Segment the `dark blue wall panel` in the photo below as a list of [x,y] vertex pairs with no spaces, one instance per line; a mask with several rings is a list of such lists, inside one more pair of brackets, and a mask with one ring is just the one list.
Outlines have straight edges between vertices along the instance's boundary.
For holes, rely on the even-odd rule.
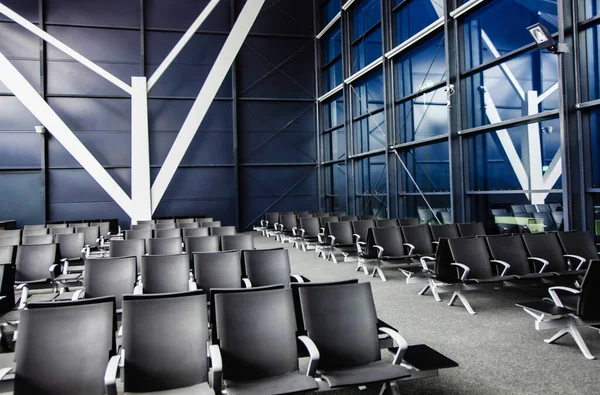
[[5,168],[41,168],[42,165],[41,160],[43,138],[34,132],[0,132],[0,169]]
[[43,223],[44,219],[44,199],[43,176],[40,171],[33,172],[0,172],[0,191],[2,191],[2,195],[0,199],[0,219],[16,219],[18,227],[22,227],[25,224],[30,224]]
[[[194,1],[186,0],[146,0],[146,23],[148,28],[163,29],[180,29],[187,30],[209,2],[209,0],[198,0]],[[220,1],[208,19],[205,21],[200,30],[229,32],[230,18],[230,14],[229,1]]]

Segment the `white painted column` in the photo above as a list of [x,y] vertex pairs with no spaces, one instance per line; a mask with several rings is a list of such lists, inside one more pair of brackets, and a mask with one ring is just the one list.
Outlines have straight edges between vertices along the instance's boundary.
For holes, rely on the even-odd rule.
[[[522,154],[523,162],[528,173],[530,182],[529,190],[544,189],[542,162],[542,148],[540,136],[539,123],[532,123],[527,125],[527,129],[524,133],[522,140]],[[534,115],[539,113],[539,103],[537,91],[527,91],[525,104],[528,115]],[[531,204],[543,204],[546,194],[542,193],[531,193],[529,196]]]
[[132,77],[131,122],[132,127],[131,134],[131,193],[133,213],[131,218],[132,224],[136,224],[138,220],[151,220],[152,212],[151,197],[149,143],[148,111],[147,104],[147,83],[145,77]]

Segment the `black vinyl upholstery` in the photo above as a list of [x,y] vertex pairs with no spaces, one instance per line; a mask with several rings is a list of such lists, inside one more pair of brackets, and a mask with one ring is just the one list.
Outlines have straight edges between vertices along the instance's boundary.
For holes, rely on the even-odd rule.
[[353,232],[354,234],[358,234],[360,237],[360,241],[364,241],[366,242],[368,234],[368,230],[371,228],[375,228],[375,221],[373,220],[362,220],[358,221],[354,221],[352,222]]
[[254,286],[264,286],[278,284],[282,284],[287,288],[290,284],[290,276],[291,270],[288,250],[281,248],[276,249],[254,250],[247,250],[242,252],[246,276]]
[[192,237],[196,237],[209,236],[209,229],[207,228],[197,227],[199,228],[186,228],[182,229],[183,238]]
[[188,254],[176,254],[172,255],[146,255],[142,257],[142,273],[143,293],[146,294],[181,292],[185,292],[189,290],[189,270],[190,262]]
[[300,226],[305,231],[304,236],[306,238],[316,238],[320,231],[320,221],[318,217],[303,217],[299,218]]
[[484,227],[482,223],[466,223],[462,224],[457,224],[458,230],[461,237],[486,236],[486,232]]
[[438,225],[432,224],[430,225],[432,236],[434,241],[439,241],[439,239],[443,237],[446,238],[455,238],[460,237],[460,235],[456,224],[448,224]]
[[324,217],[326,216],[321,216],[319,217],[318,217],[320,225],[321,228],[325,228],[327,223],[334,222],[339,222],[339,217],[335,216],[330,216]]
[[23,236],[23,239],[22,244],[25,245],[29,245],[48,244],[53,243],[54,236],[50,234],[46,234],[48,235],[27,235]]
[[75,232],[84,234],[84,244],[93,247],[98,247],[98,239],[100,235],[100,230],[99,226],[89,226],[83,227],[75,227]]
[[155,255],[162,255],[181,254],[183,250],[182,241],[181,237],[172,237],[170,238],[155,238],[147,240],[148,246],[148,254]]
[[242,274],[240,262],[240,251],[224,251],[222,252],[201,252],[192,254],[193,259],[194,275],[198,288],[203,290],[210,294],[211,289],[216,288],[241,288],[242,279]]
[[404,242],[408,243],[414,246],[413,254],[429,256],[435,256],[435,250],[429,226],[427,225],[417,225],[415,226],[404,226],[401,228],[404,239]]
[[[0,246],[18,246],[20,243],[21,238],[20,235],[8,236],[3,236],[3,233],[0,233]],[[50,235],[50,239],[52,243],[52,238]]]
[[522,237],[530,256],[544,259],[549,262],[548,266],[546,267],[545,272],[555,272],[561,274],[566,273],[569,269],[563,254],[562,248],[555,233],[533,233],[529,234],[523,234]]
[[15,263],[16,257],[17,246],[7,245],[9,246],[0,246],[0,264],[8,263],[13,264]]
[[177,228],[172,228],[168,229],[155,229],[154,232],[154,238],[168,238],[181,237],[181,230]]
[[[22,235],[38,235],[49,234],[48,229],[44,228],[33,228],[29,229],[25,229],[22,231]],[[3,231],[6,232],[8,231]]]
[[[74,233],[75,229],[74,227],[65,227],[61,228],[52,228],[48,229],[48,233],[53,235],[66,234],[70,234]],[[23,233],[31,234],[27,229],[27,232],[25,232]]]
[[399,227],[385,227],[383,228],[377,228],[371,229],[373,236],[373,240],[376,245],[378,245],[384,249],[383,256],[392,258],[395,257],[402,257],[406,255],[403,236]]
[[123,294],[132,294],[137,278],[136,257],[121,257],[118,258],[89,259],[85,261],[85,276],[84,280],[85,296],[86,299],[113,295],[116,299],[115,301],[117,309],[121,309]]
[[584,320],[592,320],[596,321],[600,320],[600,305],[598,302],[600,299],[600,260],[596,259],[590,261],[582,282],[577,309],[577,315]]
[[215,236],[230,235],[234,235],[236,234],[236,230],[234,226],[221,226],[217,227],[209,227],[209,229],[210,235]]
[[109,253],[111,258],[126,257],[132,256],[136,257],[137,265],[137,269],[138,273],[141,272],[141,258],[145,253],[145,241],[141,239],[134,239],[132,240],[111,240],[110,245],[110,249]]
[[249,250],[254,249],[254,239],[253,235],[249,234],[236,234],[234,235],[226,235],[220,236],[221,249],[222,251],[237,250]]
[[481,282],[490,280],[497,281],[515,279],[515,276],[507,276],[499,277],[494,273],[487,246],[484,238],[453,238],[448,240],[453,259],[456,262],[468,266],[470,270],[468,275],[465,281]]
[[398,219],[399,226],[415,226],[420,225],[420,220],[417,218],[402,218]]
[[594,259],[598,259],[598,253],[594,238],[594,237],[590,232],[578,231],[572,231],[570,232],[558,232],[557,235],[565,253],[567,254],[576,255],[586,259],[588,261]]
[[335,246],[352,246],[355,250],[354,243],[353,232],[352,227],[352,223],[347,221],[343,221],[339,222],[331,222],[327,224],[328,231],[327,233],[335,238]]
[[216,252],[220,251],[220,243],[219,236],[201,236],[197,237],[186,237],[185,244],[186,252],[190,254],[197,252]]
[[125,295],[123,303],[123,347],[125,351],[125,377],[124,386],[126,392],[153,392],[188,387],[208,381],[207,341],[208,335],[207,298],[200,291],[191,292],[155,295]]
[[375,220],[375,224],[377,228],[396,227],[398,227],[398,219],[383,219],[381,220]]
[[57,244],[42,244],[44,245],[19,246],[17,250],[16,263],[16,272],[15,281],[22,282],[45,280],[50,278],[49,268],[58,261],[57,248]]
[[342,221],[358,221],[359,219],[359,217],[358,216],[348,215],[343,215],[345,216],[340,216],[339,220]]
[[533,277],[545,277],[553,276],[553,273],[544,273],[536,275],[532,264],[528,260],[528,254],[522,239],[520,235],[509,235],[505,236],[494,236],[486,237],[486,241],[493,259],[504,261],[511,266],[507,271],[506,274],[528,277]]
[[81,259],[81,251],[84,246],[84,234],[80,233],[71,233],[69,234],[60,234],[56,235],[56,239],[60,253],[60,258],[75,259]]
[[74,302],[29,303],[28,309],[20,311],[19,338],[16,348],[16,372],[14,384],[14,394],[21,395],[43,394],[48,395],[101,395],[105,393],[104,374],[109,357],[114,353],[115,331],[116,322],[114,297],[107,297]]

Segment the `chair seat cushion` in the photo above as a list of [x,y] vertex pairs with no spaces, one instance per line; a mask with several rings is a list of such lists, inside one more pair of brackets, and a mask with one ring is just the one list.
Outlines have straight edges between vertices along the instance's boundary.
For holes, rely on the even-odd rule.
[[396,380],[410,376],[410,372],[405,368],[399,365],[394,365],[388,362],[382,361],[377,361],[366,365],[348,368],[332,371],[318,371],[327,382],[331,388],[335,388],[347,386],[382,382],[392,380]]
[[225,380],[226,387],[228,395],[263,394],[281,394],[296,393],[306,391],[312,391],[318,389],[318,385],[314,378],[298,372],[292,372],[279,376],[249,381],[237,381]]
[[213,395],[215,394],[213,390],[208,383],[201,383],[193,386],[161,391],[145,392],[141,393],[137,392],[125,392],[125,395],[134,395],[132,394],[141,395]]
[[32,294],[28,296],[26,301],[27,303],[48,302],[52,301],[60,294],[56,293],[39,293],[37,294]]
[[67,274],[63,274],[57,277],[56,280],[56,281],[63,282],[75,281],[79,279],[81,277],[81,273],[71,273]]
[[490,283],[506,281],[510,281],[518,279],[518,277],[516,276],[496,276],[494,277],[487,278],[481,279],[466,279],[465,282],[467,284],[479,284]]
[[551,277],[555,277],[557,273],[532,273],[528,274],[522,275],[517,275],[518,280],[519,279],[538,279]]
[[11,310],[5,314],[0,318],[0,322],[4,323],[9,322],[16,322],[20,320],[20,310]]

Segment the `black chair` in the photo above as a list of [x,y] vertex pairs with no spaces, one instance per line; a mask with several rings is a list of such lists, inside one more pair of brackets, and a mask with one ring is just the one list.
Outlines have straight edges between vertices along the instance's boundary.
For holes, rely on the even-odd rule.
[[[31,224],[29,225],[24,225],[24,229],[38,229],[45,228],[46,226],[42,224]],[[66,227],[66,224],[65,225]]]
[[66,234],[60,234],[54,235],[59,248],[59,257],[63,260],[72,261],[76,264],[78,262],[82,264],[82,257],[84,245],[84,234],[80,233],[70,233]]
[[325,231],[326,224],[330,222],[339,222],[339,217],[335,216],[330,216],[324,217],[326,216],[322,216],[318,217],[321,230],[321,233],[324,233]]
[[154,222],[156,223],[154,224],[163,224],[167,223],[172,224],[170,223],[175,223],[175,219],[171,217],[169,218],[156,218]]
[[279,217],[278,223],[276,225],[275,229],[279,231],[276,234],[276,239],[281,242],[291,241],[297,237],[296,232],[298,223],[297,222],[297,218],[295,214],[285,214],[281,213]]
[[199,223],[191,222],[181,222],[183,223],[178,223],[176,224],[178,229],[186,229],[199,228],[200,226],[200,224]]
[[241,255],[240,251],[224,251],[222,252],[209,252],[193,253],[192,255],[195,278],[198,288],[206,292],[210,295],[212,289],[242,288],[242,269],[240,263]]
[[399,218],[398,221],[399,226],[403,227],[404,226],[415,226],[420,225],[420,222],[418,218]]
[[137,224],[153,224],[157,222],[153,219],[149,220],[139,220],[138,219]]
[[482,236],[486,236],[486,232],[484,227],[482,223],[467,223],[463,224],[457,224],[458,230],[461,237],[469,237]]
[[14,395],[42,394],[76,394],[103,395],[105,390],[103,378],[109,358],[115,353],[115,338],[116,324],[114,303],[114,297],[108,297],[77,301],[42,303],[30,303],[27,309],[20,313],[19,334],[15,355]]
[[[357,221],[352,222],[353,233],[355,238],[355,242],[361,242],[366,243],[367,238],[368,234],[368,230],[371,228],[375,228],[375,220],[361,220]],[[363,245],[359,243],[357,247]],[[359,251],[360,253],[360,248]]]
[[190,254],[197,252],[220,252],[220,241],[219,236],[202,236],[198,237],[185,237],[185,251]]
[[598,259],[599,254],[594,240],[594,236],[589,232],[579,231],[571,231],[569,232],[557,232],[558,239],[563,249],[563,252],[567,258],[571,258],[580,261],[585,260],[585,264],[581,265],[581,269],[587,268],[587,263],[593,259]]
[[[49,233],[49,230],[45,228],[30,228],[28,229],[23,229],[22,234],[22,236],[29,235],[44,235]],[[5,232],[11,232],[9,231],[2,231]]]
[[195,222],[194,218],[190,217],[186,218],[176,218],[175,221],[176,224],[191,223],[195,223]]
[[22,235],[22,231],[18,229],[13,229],[15,230],[0,230],[0,238],[11,238],[18,237],[20,241]]
[[145,240],[141,239],[135,239],[131,240],[111,240],[109,254],[111,258],[128,257],[136,257],[137,268],[137,272],[140,273],[141,271],[141,259],[145,252]]
[[220,356],[218,346],[207,347],[208,333],[207,300],[205,295],[198,292],[187,292],[156,295],[125,295],[123,305],[123,343],[124,355],[112,358],[106,372],[106,389],[108,395],[117,395],[116,377],[119,365],[124,364],[124,389],[126,393],[179,394],[215,394],[209,385],[209,361],[206,355],[210,354],[212,364],[213,386],[220,395],[221,381]]
[[149,250],[148,249],[148,239],[152,238],[152,234],[153,230],[152,229],[149,229],[145,230],[128,230],[123,232],[124,234],[124,239],[127,240],[144,240],[145,247],[145,251]]
[[84,227],[75,227],[75,232],[84,234],[84,245],[88,246],[91,248],[97,248],[98,246],[100,234],[100,230],[99,226],[88,226]]
[[511,205],[511,209],[513,214],[522,213],[528,212],[525,209],[524,205]]
[[376,220],[377,218],[377,216],[375,215],[359,215],[359,220]]
[[299,372],[296,331],[296,325],[291,289],[276,289],[250,292],[246,291],[236,292],[218,293],[214,295],[216,330],[215,340],[219,342],[223,363],[223,377],[228,394],[281,394],[298,393],[317,390],[319,387],[314,377],[318,360],[318,351],[310,339],[305,336],[298,337],[310,351],[311,358],[307,376]]
[[308,280],[299,275],[291,274],[291,270],[289,257],[289,253],[286,249],[280,248],[275,249],[255,250],[248,250],[242,251],[242,255],[244,266],[244,270],[243,274],[246,276],[248,281],[247,286],[258,287],[277,284],[281,284],[288,289],[291,281],[298,282],[304,282]]
[[343,211],[339,211],[337,212],[329,212],[330,216],[335,217],[333,216],[340,217],[345,215],[347,214]]
[[150,228],[144,228],[146,229],[163,230],[172,229],[176,229],[177,227],[175,223],[173,222],[162,222],[164,223],[160,223],[152,224]]
[[84,264],[85,268],[84,286],[84,290],[79,290],[74,293],[73,299],[86,299],[102,297],[111,295],[115,297],[115,307],[118,314],[122,307],[123,294],[132,294],[137,280],[137,263],[135,257],[121,257],[119,258],[87,259]]
[[586,261],[582,258],[565,257],[556,233],[533,233],[529,234],[523,234],[522,237],[531,260],[537,262],[541,267],[540,272],[553,273],[563,276],[575,276],[584,274],[585,270],[581,269]]
[[131,230],[150,230],[154,229],[155,225],[153,222],[146,222],[142,223],[138,222],[137,224],[132,224],[131,226]]
[[213,222],[213,218],[211,217],[204,217],[202,218],[195,218],[195,222],[200,223],[198,224],[205,222]]
[[[424,225],[406,226],[401,227],[404,243],[409,249],[408,253],[418,256],[418,257],[424,270],[434,270],[436,251],[431,234],[430,229],[428,225],[422,224]],[[406,279],[409,282],[412,276]]]
[[[319,351],[320,357],[317,373],[328,385],[330,389],[384,382],[388,386],[395,386],[395,381],[410,376],[410,372],[404,367],[400,366],[408,345],[399,333],[388,328],[379,328],[370,283],[352,283],[299,288],[299,296],[304,324],[308,337],[314,341]],[[390,335],[399,346],[392,363],[381,360],[378,337],[379,332]]]
[[186,228],[182,229],[182,234],[184,239],[188,237],[196,237],[209,236],[209,229],[207,228],[203,228],[199,227],[197,228]]
[[0,246],[0,264],[9,263],[14,265],[16,260],[16,254],[18,246],[11,245],[9,246]]
[[66,227],[62,228],[52,228],[48,229],[48,233],[52,235],[67,234],[73,234],[75,230],[75,228],[73,227]]
[[346,221],[342,221],[338,222],[331,222],[326,224],[326,233],[331,242],[332,250],[329,256],[336,264],[338,260],[335,253],[336,251],[342,254],[345,262],[356,260],[356,254],[358,253],[356,244],[354,240],[352,222]]
[[[408,279],[421,271],[421,265],[418,260],[418,256],[407,253],[407,248],[411,248],[405,243],[400,227],[385,227],[383,228],[375,228],[368,230],[372,234],[373,252],[377,249],[377,260],[374,261],[374,269],[371,275],[373,278],[377,273],[383,281],[388,281],[381,268],[381,263],[390,263],[399,268]],[[371,244],[367,240],[367,245]],[[368,245],[367,250],[371,250]]]
[[221,221],[214,221],[210,222],[201,222],[200,225],[201,227],[205,227],[209,228],[214,227],[220,227],[221,225]]
[[175,254],[173,255],[146,255],[142,257],[141,274],[141,281],[136,287],[135,294],[149,294],[179,292],[185,292],[197,289],[194,279],[190,279],[190,259],[188,254]]
[[539,271],[543,265],[537,265],[540,269],[536,270],[536,266],[534,264],[534,260],[529,257],[521,236],[517,235],[508,235],[504,236],[494,236],[486,237],[486,241],[492,258],[496,261],[501,261],[510,265],[505,274],[514,275],[521,279],[534,279],[556,277],[555,273]]
[[396,227],[398,227],[398,219],[383,219],[381,220],[375,220],[375,224],[377,228]]
[[16,288],[23,288],[23,285],[41,287],[45,288],[50,287],[54,288],[54,278],[59,275],[60,270],[57,248],[57,244],[44,244],[42,245],[23,245],[18,247],[15,264],[15,283],[22,286]]
[[[21,237],[17,235],[16,236],[4,237],[0,237],[0,246],[18,246],[20,243]],[[50,239],[52,243],[52,236],[50,236]]]
[[300,225],[301,245],[303,250],[306,251],[314,247],[315,251],[318,257],[322,253],[323,247],[326,246],[325,240],[323,240],[324,235],[324,231],[321,231],[320,224],[320,219],[317,217],[308,217],[304,218],[299,218]]
[[[265,215],[264,226],[266,227],[267,231],[276,230],[275,227],[275,223],[276,225],[279,221],[279,217],[280,213],[278,212],[266,212]],[[270,237],[269,233],[268,231],[266,235]]]
[[428,284],[417,294],[421,295],[425,295],[428,290],[431,290],[433,296],[437,302],[441,302],[438,287],[444,287],[448,284],[459,283],[456,268],[450,265],[453,261],[452,255],[447,238],[441,238],[438,240],[434,263],[427,259],[421,259],[421,264],[423,268],[423,275],[428,278]]
[[237,234],[233,235],[226,235],[220,236],[221,251],[240,250],[250,250],[254,249],[254,239],[253,235],[249,234]]
[[209,227],[209,232],[211,236],[236,235],[236,230],[234,226],[220,226],[218,227]]
[[102,221],[98,222],[90,222],[90,226],[98,226],[99,228],[99,233],[101,238],[110,238],[110,222],[105,221]]
[[154,238],[168,238],[181,237],[181,230],[178,228],[171,228],[167,229],[155,229],[154,232]]
[[[54,228],[63,228],[67,227],[67,224],[63,222],[58,222],[60,223],[47,223],[45,227],[49,229]],[[26,228],[30,225],[25,225],[25,229]],[[41,225],[40,226],[41,228]]]
[[165,255],[180,254],[183,252],[183,248],[182,241],[181,237],[172,237],[170,238],[158,238],[148,239],[148,254],[153,255]]
[[456,224],[431,224],[430,226],[431,232],[433,239],[434,244],[438,242],[440,238],[455,238],[460,237],[458,228]]
[[[47,235],[27,235],[23,236],[22,244],[25,245],[30,245],[49,244],[53,243],[54,239],[54,236],[50,234],[45,234]],[[18,246],[18,241],[17,244]]]
[[587,359],[596,359],[589,350],[579,331],[578,326],[590,326],[597,331],[600,327],[600,306],[598,302],[600,298],[600,260],[591,260],[589,264],[579,290],[562,286],[550,287],[548,290],[553,303],[551,304],[544,301],[517,303],[517,305],[536,318],[536,330],[561,328],[553,337],[543,340],[549,344],[553,343],[565,335],[570,333],[581,351]]
[[342,221],[358,221],[359,219],[359,217],[357,216],[347,215],[343,215],[345,216],[340,216],[339,220]]

